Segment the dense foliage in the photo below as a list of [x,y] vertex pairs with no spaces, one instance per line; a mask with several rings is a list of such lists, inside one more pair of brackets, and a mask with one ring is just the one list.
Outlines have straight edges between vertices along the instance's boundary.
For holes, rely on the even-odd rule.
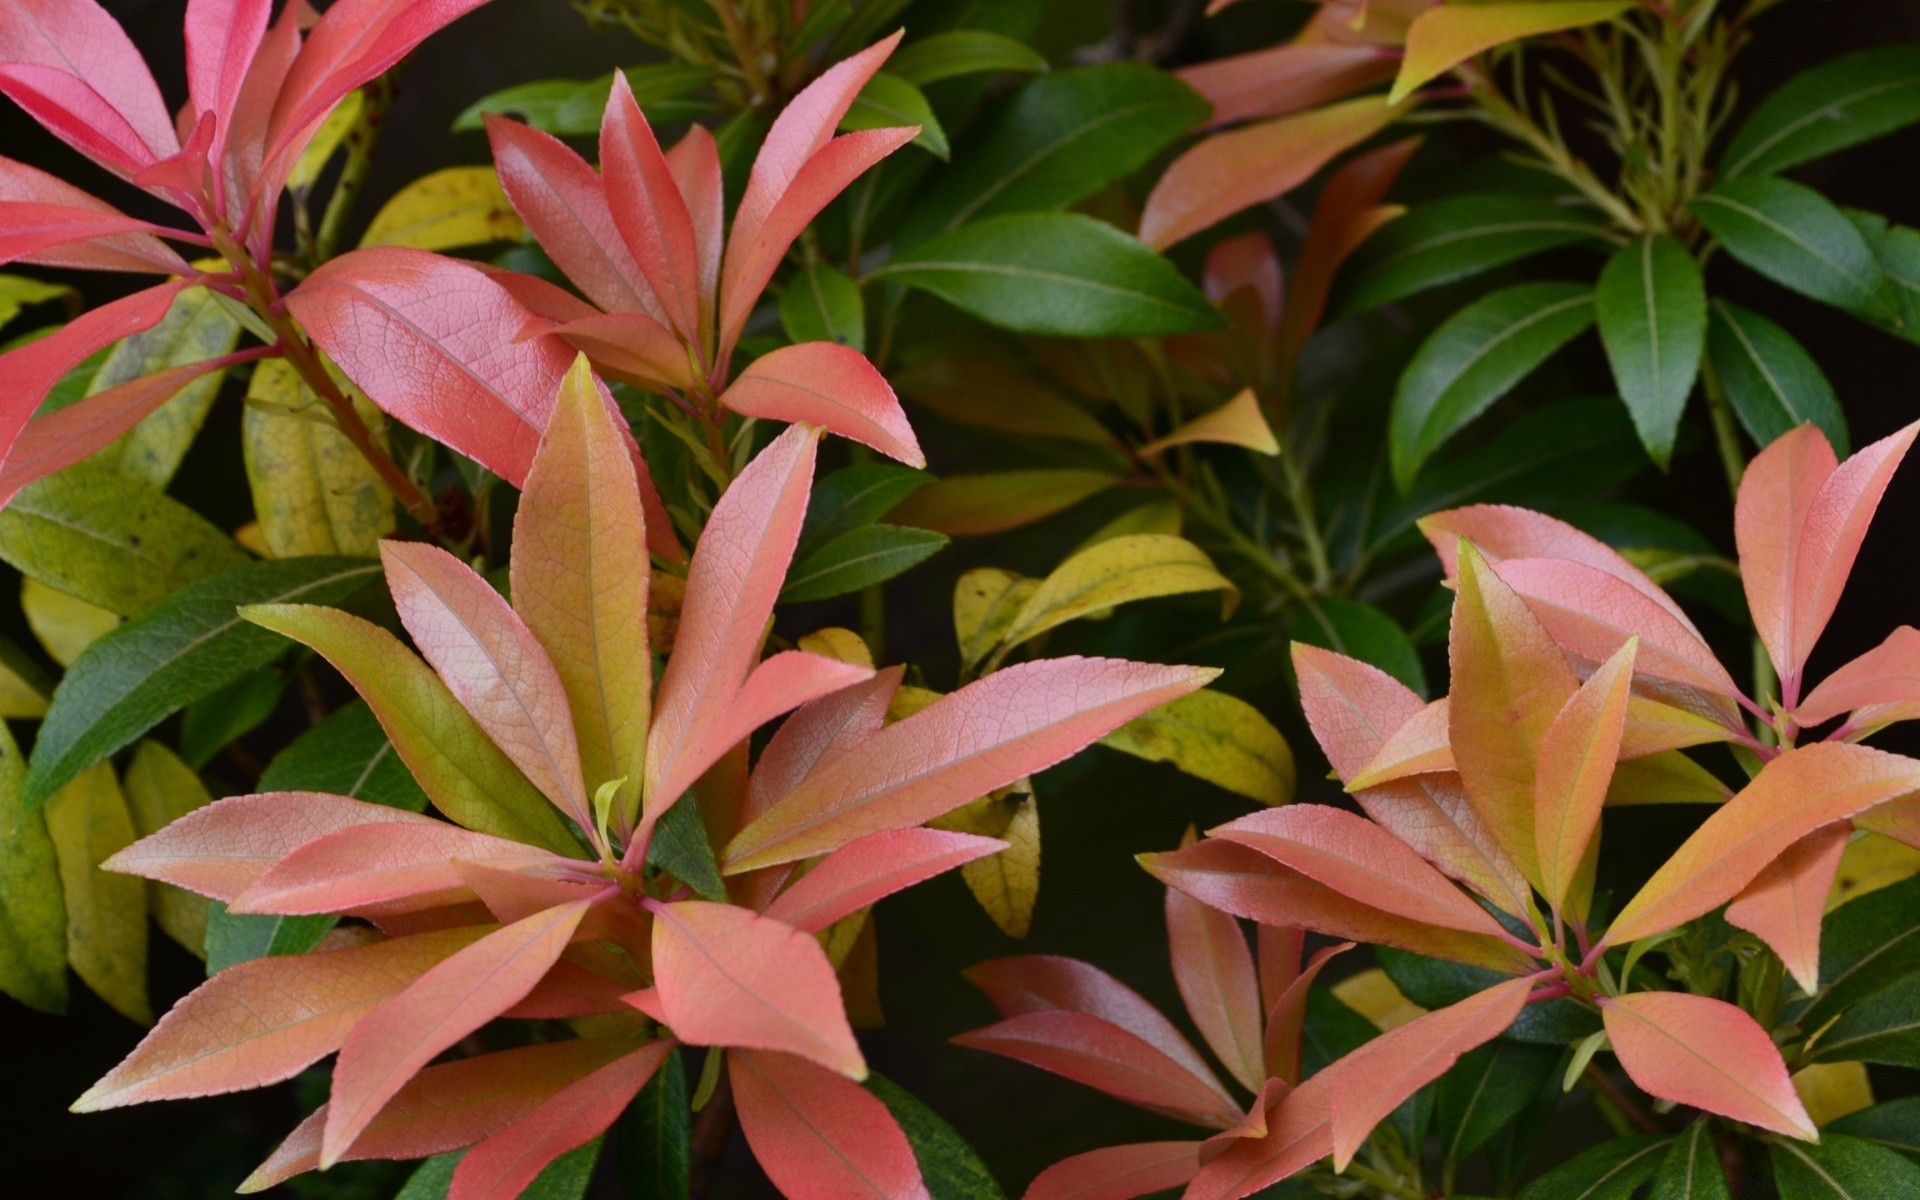
[[[1120,4],[1073,53],[1041,53],[1060,9],[1019,0],[581,0],[565,37],[641,65],[481,94],[406,63],[486,0],[185,0],[183,104],[97,0],[0,3],[0,92],[67,149],[0,168],[0,558],[19,575],[16,640],[0,648],[0,992],[44,1015],[104,1000],[119,1061],[71,1104],[77,1114],[274,1087],[305,1115],[256,1168],[178,1170],[152,1194],[666,1200],[769,1188],[799,1200],[1096,1200],[1334,1196],[1822,1200],[1919,1194],[1920,760],[1898,753],[1900,724],[1920,717],[1920,631],[1903,624],[1849,662],[1816,656],[1920,423],[1854,447],[1847,409],[1792,326],[1809,301],[1864,323],[1885,350],[1920,341],[1920,232],[1828,198],[1803,168],[1920,123],[1920,45],[1860,49],[1743,101],[1733,81],[1780,0],[1218,0]],[[1042,799],[1083,837],[1049,839],[1048,910],[1112,925],[1110,893],[1163,884],[1164,927],[1119,923],[1103,945],[1167,945],[1171,986],[1019,945],[1040,911]],[[919,990],[923,1020],[885,1033],[887,1063],[945,1056],[910,1092],[869,1069],[893,966],[945,940],[957,907],[1000,952]],[[488,156],[369,196],[402,82],[465,106],[451,127]],[[1063,1122],[1007,1134],[981,1092],[1027,1086],[981,1050],[1107,1093]],[[1150,796],[1188,830],[1176,847],[1118,827],[1108,787]],[[186,952],[206,964],[198,987],[157,986],[149,974]],[[968,1142],[1031,1147],[1021,1178]],[[1210,1060],[1148,994],[1177,995]]]

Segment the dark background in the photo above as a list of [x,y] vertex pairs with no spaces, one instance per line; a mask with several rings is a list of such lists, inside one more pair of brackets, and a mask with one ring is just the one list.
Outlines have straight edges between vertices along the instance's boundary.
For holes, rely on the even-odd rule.
[[[991,1021],[993,1011],[957,974],[982,958],[1022,952],[1072,953],[1109,969],[1173,1014],[1179,1007],[1166,960],[1159,889],[1130,859],[1138,852],[1172,847],[1189,822],[1205,827],[1243,812],[1241,804],[1167,770],[1095,750],[1040,782],[1046,853],[1043,891],[1031,937],[1016,943],[993,928],[953,874],[891,900],[880,910],[882,1000],[891,1024],[863,1037],[873,1066],[934,1106],[980,1150],[1012,1196],[1047,1162],[1114,1141],[1191,1136],[1189,1132],[1049,1075],[945,1043],[950,1035]],[[71,1013],[58,1019],[0,1000],[0,1195],[175,1200],[225,1195],[299,1117],[293,1088],[75,1117],[64,1106],[132,1047],[142,1032],[75,984]],[[412,62],[366,194],[376,200],[434,167],[486,161],[480,134],[448,135],[451,118],[475,98],[514,83],[560,76],[586,78],[651,56],[622,32],[594,35],[563,0],[497,0],[427,43]],[[1793,331],[1827,370],[1861,446],[1916,418],[1920,348],[1762,282],[1719,258],[1714,290],[1766,313]],[[1920,527],[1920,469],[1910,466],[1895,480],[1835,620],[1814,658],[1814,677],[1879,642],[1893,626],[1920,617],[1914,560]],[[1764,17],[1737,70],[1743,97],[1759,97],[1797,71],[1851,49],[1920,38],[1920,0],[1794,0]],[[984,562],[1041,573],[1073,539],[1059,532],[953,550],[895,589],[892,658],[948,655],[947,598],[959,570]],[[1795,175],[1840,203],[1875,210],[1902,224],[1920,225],[1920,128],[1796,170]],[[1729,497],[1710,448],[1702,440],[1663,477],[1650,472],[1631,487],[1632,496],[1688,520],[1731,552]],[[239,406],[223,401],[172,490],[186,502],[231,525],[245,519],[246,491],[237,469]],[[53,141],[10,105],[0,112],[0,153],[47,167],[139,212],[140,200]],[[109,0],[174,100],[183,95],[179,0]],[[1107,34],[1110,7],[1099,0],[1053,0],[1042,23],[1041,48],[1057,61]],[[156,933],[152,988],[159,1011],[200,979],[202,966]],[[1176,62],[1261,45],[1223,40],[1266,19],[1242,12],[1187,39]],[[736,1138],[715,1193],[728,1198],[770,1195]],[[1325,768],[1290,711],[1275,711],[1300,753],[1303,793],[1314,789]],[[1171,633],[1149,617],[1117,636]],[[89,279],[89,302],[110,297],[113,280]],[[306,1195],[341,1194],[321,1179]],[[18,612],[0,613],[0,624],[19,629]],[[1590,367],[1605,379],[1596,350]]]

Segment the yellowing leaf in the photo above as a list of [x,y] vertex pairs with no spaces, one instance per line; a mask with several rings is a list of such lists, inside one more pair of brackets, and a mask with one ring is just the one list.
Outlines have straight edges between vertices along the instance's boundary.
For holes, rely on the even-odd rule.
[[[197,287],[181,291],[157,326],[126,338],[112,348],[86,387],[91,396],[169,368],[202,362],[233,351],[242,327],[216,293]],[[120,437],[94,455],[92,459],[158,488],[166,487],[199,432],[225,378],[225,372],[214,372],[191,382]]]
[[92,642],[118,626],[123,618],[109,611],[54,589],[31,577],[22,582],[21,604],[29,626],[48,654],[62,666],[70,666]]
[[870,922],[871,906],[861,908],[832,924],[818,935],[827,960],[837,971],[846,963],[855,947],[861,934]]
[[860,635],[851,630],[839,627],[828,627],[800,637],[796,644],[798,649],[849,664],[871,669],[875,666],[870,648]]
[[1041,850],[1039,816],[1030,780],[1023,780],[978,799],[930,823],[935,828],[1003,839],[1010,844],[1006,850],[963,864],[960,873],[975,898],[1000,929],[1011,937],[1024,938],[1029,931],[1038,894]]
[[1811,1064],[1791,1076],[1794,1088],[1813,1123],[1820,1126],[1875,1105],[1875,1099],[1864,1062],[1853,1061]]
[[1605,806],[1612,807],[1661,804],[1720,804],[1731,796],[1731,790],[1709,771],[1679,751],[1669,751],[1617,763],[1607,792]]
[[365,96],[363,91],[355,90],[349,94],[323,121],[299,157],[288,179],[288,187],[296,192],[310,188],[359,120],[364,110]]
[[489,165],[445,168],[413,181],[389,199],[373,219],[361,243],[362,247],[399,246],[433,250],[524,239],[525,229]]
[[954,625],[963,668],[970,670],[998,646],[1015,619],[1041,582],[996,568],[979,568],[963,574],[956,585],[953,602]]
[[1128,510],[1101,527],[1075,547],[1073,552],[1077,553],[1101,542],[1128,535],[1146,533],[1180,535],[1183,530],[1183,513],[1178,503],[1171,500],[1155,500]]
[[[250,383],[243,421],[243,453],[261,535],[272,557],[335,555],[373,556],[377,552],[379,539],[395,529],[392,498],[364,458],[332,423],[325,405],[281,358],[259,362]],[[385,446],[384,416],[353,391],[357,411]]]
[[[213,801],[211,796],[194,771],[160,743],[144,740],[137,748],[123,781],[138,833],[143,837],[152,835],[175,820]],[[148,881],[148,902],[160,927],[191,953],[203,957],[208,914],[208,900],[173,885]]]
[[1058,513],[1119,482],[1119,476],[1108,472],[1063,468],[1008,471],[989,474],[951,476],[921,489],[891,512],[890,521],[957,536],[995,533],[1022,526]]
[[43,812],[26,813],[24,805],[25,761],[9,731],[0,723],[0,990],[37,1009],[56,1013],[65,1009],[67,995],[65,918],[59,870]]
[[1265,417],[1257,397],[1251,388],[1246,388],[1220,407],[1193,420],[1171,433],[1140,447],[1141,454],[1156,454],[1178,445],[1207,442],[1235,445],[1268,455],[1278,455],[1281,448]]
[[1142,533],[1108,540],[1070,557],[1043,580],[1002,637],[1003,644],[1011,647],[1067,622],[1126,602],[1210,590],[1224,591],[1223,615],[1229,615],[1238,598],[1238,588],[1218,571],[1203,550],[1180,537]]
[[886,717],[890,723],[902,720],[928,707],[942,697],[942,693],[924,688],[908,685],[898,688],[890,702]]
[[44,716],[47,710],[51,681],[47,680],[41,668],[10,640],[0,636],[0,719],[34,719]]
[[1430,8],[1415,19],[1408,30],[1405,56],[1389,97],[1395,104],[1414,90],[1475,55],[1511,41],[1607,21],[1634,7],[1634,0],[1535,0],[1521,3],[1445,4]]
[[1358,973],[1333,985],[1330,989],[1341,1001],[1371,1021],[1383,1032],[1393,1029],[1425,1014],[1427,1010],[1407,999],[1382,969],[1376,967]]
[[73,288],[18,275],[0,274],[0,328],[15,318],[24,307],[76,295]]
[[1843,853],[1840,865],[1825,905],[1825,911],[1830,912],[1850,900],[1902,881],[1920,872],[1920,851],[1880,834],[1868,832],[1854,838]]
[[1253,706],[1224,692],[1202,689],[1145,714],[1103,738],[1101,744],[1149,761],[1167,762],[1186,773],[1213,783],[1266,805],[1283,805],[1293,800],[1296,783],[1295,759],[1284,736]]
[[134,1021],[150,1025],[152,1017],[147,994],[147,904],[145,880],[101,871],[98,864],[136,839],[133,820],[110,763],[101,763],[83,773],[57,792],[45,806],[47,827],[56,851],[67,916],[67,957],[75,972],[112,1007]]

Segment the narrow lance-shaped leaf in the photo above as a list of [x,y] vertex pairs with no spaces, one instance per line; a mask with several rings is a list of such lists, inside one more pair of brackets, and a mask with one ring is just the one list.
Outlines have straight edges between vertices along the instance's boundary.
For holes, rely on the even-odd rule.
[[1087,614],[1137,600],[1218,589],[1224,593],[1223,607],[1229,611],[1238,598],[1238,588],[1217,570],[1203,550],[1184,539],[1170,535],[1140,534],[1107,539],[1070,557],[1043,580],[1002,636],[1001,645],[1015,646],[1053,628]]
[[1176,982],[1188,1011],[1205,1040],[1236,1080],[1249,1089],[1256,1089],[1265,1077],[1261,1039],[1262,1016],[1253,959],[1237,920],[1171,888],[1164,899],[1169,947]]
[[1704,281],[1692,256],[1677,242],[1662,235],[1649,235],[1617,252],[1602,271],[1594,295],[1600,335],[1612,367],[1614,378],[1643,441],[1656,462],[1664,467],[1670,458],[1681,415],[1701,363],[1707,336],[1707,305]]
[[108,873],[101,864],[134,841],[135,827],[111,764],[100,764],[77,776],[52,797],[45,810],[46,826],[55,850],[66,911],[67,959],[77,975],[120,1014],[144,1025],[152,1021],[146,978],[148,949],[146,889],[142,882]]
[[1598,825],[1624,729],[1638,638],[1632,638],[1583,683],[1553,720],[1541,740],[1535,778],[1535,827],[1544,894],[1556,913],[1567,905]]
[[62,1012],[67,1000],[65,916],[58,863],[44,814],[29,812],[25,805],[25,762],[9,730],[0,723],[0,830],[6,835],[0,838],[0,989],[36,1010]]
[[1842,56],[1800,73],[1763,100],[1731,138],[1719,169],[1724,178],[1776,172],[1881,136],[1920,119],[1920,55],[1909,45],[1885,45]]
[[848,844],[824,858],[766,907],[764,916],[815,934],[842,918],[889,895],[942,872],[1005,849],[1006,843],[994,838],[934,829],[913,828],[878,833]]
[[1898,328],[1902,320],[1894,291],[1862,234],[1832,202],[1805,185],[1767,176],[1749,176],[1724,181],[1692,202],[1693,214],[1736,260],[1785,287],[1843,309]]
[[1847,423],[1834,391],[1816,361],[1787,331],[1761,315],[1717,298],[1710,303],[1711,316],[1708,339],[1709,359],[1742,425],[1758,445],[1767,446],[1801,424],[1811,423],[1819,426],[1833,446],[1844,454],[1848,445]]

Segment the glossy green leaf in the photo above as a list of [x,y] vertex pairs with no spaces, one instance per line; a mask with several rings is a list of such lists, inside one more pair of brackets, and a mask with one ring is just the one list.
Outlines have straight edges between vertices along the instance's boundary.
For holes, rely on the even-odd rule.
[[912,142],[940,159],[949,158],[950,150],[946,135],[925,96],[916,85],[893,73],[883,70],[874,74],[856,97],[839,125],[843,131],[854,131],[917,125],[921,129]]
[[1604,246],[1605,222],[1587,211],[1566,207],[1547,197],[1504,193],[1478,193],[1447,197],[1417,206],[1373,235],[1355,257],[1354,284],[1340,305],[1344,313],[1358,312],[1566,245],[1580,243]]
[[798,544],[797,555],[805,555],[837,537],[883,518],[911,495],[935,480],[928,472],[886,463],[866,463],[848,467],[825,475],[816,482],[810,496]]
[[1565,1052],[1559,1047],[1529,1044],[1501,1037],[1467,1054],[1438,1081],[1435,1097],[1435,1126],[1444,1160],[1458,1163],[1471,1156],[1526,1109],[1546,1081],[1554,1076]]
[[893,377],[893,383],[904,397],[950,420],[1011,434],[1111,446],[1114,440],[1103,424],[1079,403],[1014,366],[998,360],[937,356],[920,360]]
[[28,803],[34,807],[83,770],[125,746],[177,709],[203,698],[279,657],[287,648],[285,641],[240,619],[236,606],[259,603],[340,602],[376,579],[379,567],[363,559],[307,558],[244,565],[188,586],[94,642],[77,660],[57,688],[34,749],[27,785]]
[[[1405,997],[1424,1008],[1437,1009],[1454,1004],[1501,982],[1505,977],[1487,969],[1378,946],[1374,952],[1382,968]],[[1601,1029],[1599,1015],[1573,1001],[1562,999],[1529,1005],[1503,1036],[1507,1039],[1531,1044],[1564,1047]]]
[[[148,330],[122,340],[113,347],[87,385],[90,395],[170,367],[188,365],[231,352],[239,339],[240,325],[204,287],[182,290],[160,322]],[[193,381],[114,442],[95,454],[92,461],[121,471],[157,488],[169,483],[201,427],[226,375],[216,372]]]
[[1890,331],[1911,341],[1920,341],[1920,230],[1891,224],[1884,216],[1855,209],[1842,209],[1845,214],[1863,236],[1892,287],[1899,314],[1899,324],[1889,327]]
[[1823,1128],[1823,1134],[1840,1134],[1873,1142],[1899,1152],[1911,1160],[1920,1156],[1920,1096],[1906,1096],[1839,1117]]
[[689,1178],[690,1150],[690,1112],[685,1068],[680,1051],[670,1051],[658,1070],[624,1112],[616,1128],[616,1150],[623,1200],[686,1200]]
[[709,837],[696,804],[689,802],[675,803],[665,811],[657,823],[647,853],[648,864],[663,870],[690,887],[703,899],[726,902],[727,893]]
[[1378,667],[1424,697],[1429,689],[1425,672],[1411,639],[1392,617],[1372,605],[1338,596],[1322,596],[1301,607],[1288,626],[1293,640],[1335,651]]
[[247,674],[187,707],[183,716],[179,744],[181,757],[196,770],[205,766],[224,747],[257,728],[269,718],[277,707],[288,682],[286,675],[270,666]]
[[1223,323],[1218,312],[1167,260],[1116,228],[1079,213],[1039,213],[988,217],[954,229],[919,244],[872,273],[872,277],[925,290],[990,323],[1017,332],[1070,337],[1145,337],[1213,329]]
[[1674,1140],[1654,1177],[1648,1200],[1729,1200],[1729,1191],[1709,1118],[1701,1116]]
[[1041,73],[1048,70],[1048,61],[1021,41],[991,31],[974,29],[956,29],[919,38],[909,42],[894,53],[887,64],[892,73],[919,87],[963,75],[1012,72]]
[[1820,957],[1822,989],[1801,1019],[1815,1029],[1876,993],[1920,975],[1920,927],[1911,918],[1920,908],[1920,876],[1856,897],[1829,914],[1822,928]]
[[[488,112],[511,116],[535,128],[561,137],[597,134],[611,89],[612,74],[589,80],[549,80],[518,85],[488,95],[465,109],[451,127],[456,132],[481,130]],[[641,110],[655,126],[698,116],[712,110],[712,103],[692,95],[712,82],[712,70],[689,64],[670,62],[626,69],[625,73]]]
[[1840,1135],[1823,1137],[1817,1145],[1778,1138],[1769,1145],[1779,1200],[1900,1200],[1920,1194],[1920,1167],[1892,1150],[1864,1140]]
[[991,215],[1052,210],[1066,207],[1133,173],[1176,139],[1208,117],[1210,105],[1173,76],[1141,63],[1110,63],[1057,72],[1030,81],[975,135],[964,140],[936,189],[929,190],[904,220],[898,242],[906,246]]
[[1641,1134],[1618,1138],[1587,1150],[1529,1183],[1519,1194],[1519,1200],[1628,1200],[1658,1168],[1670,1145],[1670,1139],[1661,1136]]
[[1409,489],[1423,464],[1442,445],[1594,321],[1593,292],[1581,285],[1551,282],[1519,285],[1493,293],[1448,318],[1424,341],[1401,377],[1389,421],[1389,447],[1394,477],[1403,492]]
[[1703,226],[1741,263],[1789,289],[1883,324],[1898,325],[1901,316],[1893,288],[1861,233],[1838,207],[1814,190],[1800,184],[1769,176],[1751,176],[1726,181],[1694,200],[1692,210]]
[[139,480],[104,467],[84,463],[26,486],[0,514],[0,558],[48,586],[123,616],[135,616],[195,580],[248,561],[244,552],[226,535],[192,511]]
[[1799,74],[1763,99],[1734,135],[1722,157],[1721,174],[1724,178],[1780,171],[1890,133],[1920,120],[1920,47],[1898,43],[1844,55]]
[[1845,416],[1830,384],[1810,354],[1787,331],[1764,316],[1717,298],[1712,302],[1708,346],[1711,365],[1744,429],[1762,447],[1795,427],[1809,422],[1819,426],[1839,455],[1844,455],[1850,442]]
[[870,1072],[863,1085],[887,1106],[912,1148],[930,1200],[1005,1200],[1005,1195],[978,1154],[943,1118],[890,1080]]
[[1825,1062],[1857,1061],[1907,1067],[1920,1067],[1920,975],[1912,975],[1851,1005],[1828,1027],[1814,1048],[1814,1059]]
[[29,811],[25,803],[25,762],[7,727],[0,723],[0,990],[32,1008],[55,1013],[64,1011],[67,1000],[66,917],[54,847],[42,812]]
[[779,598],[783,602],[816,601],[849,594],[898,576],[939,551],[950,541],[946,535],[925,529],[872,523],[852,530],[824,543],[791,566]]
[[1618,251],[1603,268],[1593,297],[1599,330],[1617,386],[1650,456],[1664,469],[1670,460],[1680,419],[1699,371],[1707,336],[1707,305],[1704,279],[1691,254],[1678,242],[1663,235],[1648,235]]
[[[590,1142],[557,1158],[536,1177],[520,1194],[519,1200],[582,1200],[592,1180],[602,1146],[602,1139],[596,1138]],[[446,1200],[455,1170],[465,1150],[429,1157],[413,1173],[393,1200]]]
[[859,288],[842,270],[823,262],[814,262],[794,273],[789,279],[779,301],[779,312],[784,330],[791,342],[830,341],[865,352],[865,309]]

